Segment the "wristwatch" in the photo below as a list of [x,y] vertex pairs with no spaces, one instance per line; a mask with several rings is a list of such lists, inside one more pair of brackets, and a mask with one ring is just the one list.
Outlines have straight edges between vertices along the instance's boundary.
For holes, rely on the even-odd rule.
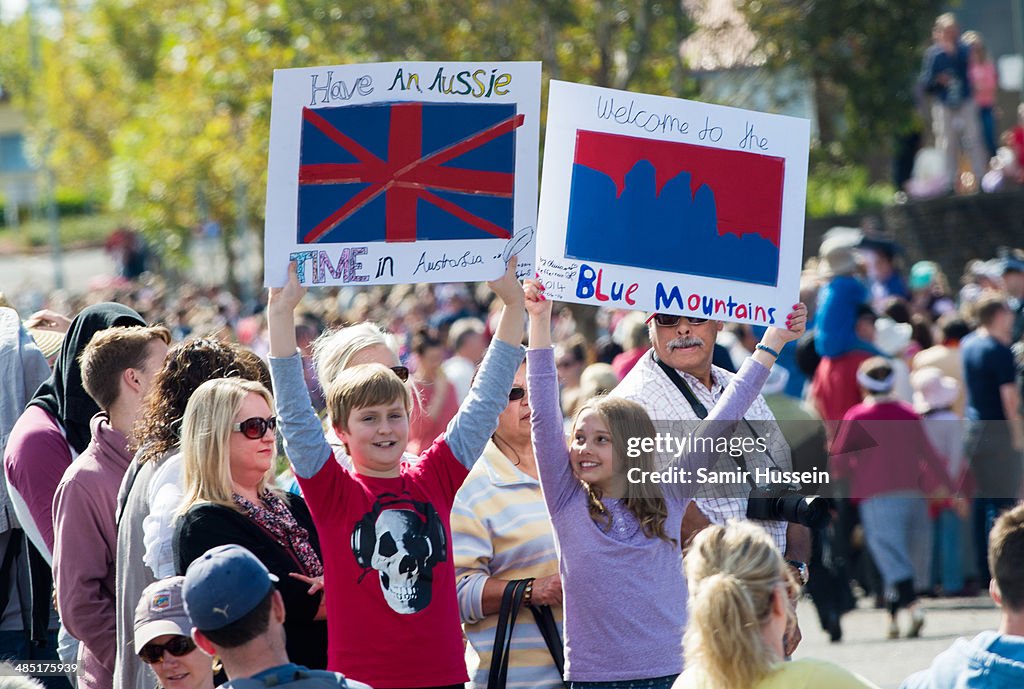
[[794,568],[797,572],[801,585],[806,586],[809,580],[809,569],[807,564],[803,562],[794,560],[786,560],[786,562],[790,567]]

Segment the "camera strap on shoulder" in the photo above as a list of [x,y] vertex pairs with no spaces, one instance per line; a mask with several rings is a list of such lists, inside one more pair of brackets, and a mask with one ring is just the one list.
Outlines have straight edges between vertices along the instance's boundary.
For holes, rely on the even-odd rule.
[[679,390],[687,401],[698,419],[703,420],[708,416],[708,412],[706,408],[697,398],[689,386],[677,371],[660,360],[655,353],[652,352],[652,357],[655,362]]
[[[677,370],[666,364],[658,358],[657,354],[652,351],[652,359],[673,383],[687,401],[698,419],[703,420],[709,415],[707,409],[697,397],[690,387]],[[744,455],[735,458],[738,469],[742,471],[748,483],[754,488],[758,487],[751,477]],[[742,419],[755,440],[761,438],[747,418]],[[765,443],[765,454],[767,458],[775,468],[780,468],[774,460],[767,448],[767,443]]]

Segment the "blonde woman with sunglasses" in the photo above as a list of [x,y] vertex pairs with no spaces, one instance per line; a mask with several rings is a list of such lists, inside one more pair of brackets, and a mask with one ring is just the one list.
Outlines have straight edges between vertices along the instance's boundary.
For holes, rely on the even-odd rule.
[[181,447],[184,463],[185,496],[174,538],[175,569],[182,576],[191,562],[213,547],[233,543],[249,549],[278,579],[286,610],[287,653],[294,662],[313,669],[326,668],[327,637],[322,589],[323,569],[319,539],[304,499],[275,489],[273,483],[276,455],[276,420],[272,395],[259,383],[231,378],[211,380],[199,386],[189,401],[183,418]]

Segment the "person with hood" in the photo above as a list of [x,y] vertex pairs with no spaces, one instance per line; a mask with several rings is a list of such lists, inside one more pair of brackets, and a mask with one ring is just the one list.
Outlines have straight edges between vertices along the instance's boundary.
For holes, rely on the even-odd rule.
[[971,640],[960,638],[946,651],[937,656],[929,668],[914,674],[904,680],[900,689],[952,689],[969,686],[973,689],[1009,689],[1024,686],[1024,579],[1020,574],[1024,567],[1024,505],[1019,505],[998,517],[989,535],[988,561],[992,576],[989,591],[992,598],[1001,611],[1000,625],[996,631],[984,631]]
[[835,358],[853,351],[861,351],[874,356],[880,353],[872,342],[860,338],[855,327],[860,306],[869,302],[870,294],[861,276],[863,269],[855,249],[843,235],[836,235],[823,241],[819,250],[818,265],[819,276],[825,282],[819,290],[816,314],[814,343],[818,354],[822,357]]
[[146,326],[146,322],[133,310],[120,304],[106,302],[87,307],[72,322],[51,375],[38,389],[12,430],[4,455],[4,466],[14,511],[33,544],[49,565],[52,561],[53,540],[52,503],[57,486],[73,459],[85,450],[91,440],[91,420],[101,409],[83,387],[79,359],[82,352],[95,333],[113,327]]

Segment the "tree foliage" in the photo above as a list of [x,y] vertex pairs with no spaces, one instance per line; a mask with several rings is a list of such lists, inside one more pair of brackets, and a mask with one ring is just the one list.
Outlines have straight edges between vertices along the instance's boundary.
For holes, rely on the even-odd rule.
[[58,25],[36,28],[39,61],[30,60],[32,28],[26,18],[0,28],[5,45],[16,46],[0,59],[0,80],[30,115],[32,140],[50,142],[48,164],[58,173],[58,182],[104,196],[142,227],[165,256],[180,256],[188,234],[205,219],[221,225],[229,251],[235,228],[247,224],[258,232],[263,220],[272,76],[275,68],[387,60],[542,60],[547,77],[675,95],[693,95],[678,48],[692,26],[680,0],[198,0],[186,3],[169,0],[92,0],[61,4]]
[[913,86],[921,65],[923,51],[929,42],[931,23],[946,4],[941,0],[737,0],[741,11],[758,38],[759,48],[771,67],[794,65],[800,67],[813,83],[821,143],[824,150],[837,159],[864,161],[873,154],[886,151],[894,136],[904,132],[914,118]]

